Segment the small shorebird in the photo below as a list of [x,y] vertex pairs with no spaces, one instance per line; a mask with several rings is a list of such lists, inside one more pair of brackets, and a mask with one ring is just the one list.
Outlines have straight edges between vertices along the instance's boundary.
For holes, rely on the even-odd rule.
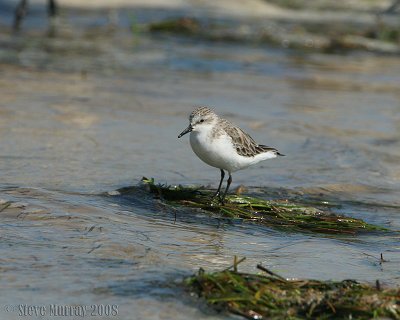
[[[263,145],[258,144],[246,133],[241,129],[228,121],[219,117],[214,111],[207,107],[202,106],[196,109],[190,114],[189,119],[190,125],[177,137],[179,138],[190,132],[190,144],[195,154],[203,161],[209,165],[220,169],[221,177],[218,188],[212,199],[218,196],[222,204],[223,204],[232,180],[232,172],[246,168],[261,161],[281,156],[277,149]],[[220,197],[221,186],[225,176],[224,170],[228,171],[229,176],[224,194]]]

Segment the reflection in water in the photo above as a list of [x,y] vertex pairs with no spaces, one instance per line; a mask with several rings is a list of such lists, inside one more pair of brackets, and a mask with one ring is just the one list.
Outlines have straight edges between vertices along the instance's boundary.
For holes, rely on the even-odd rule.
[[[234,255],[247,257],[240,269],[253,272],[256,264],[261,262],[284,276],[340,280],[350,278],[400,285],[398,234],[361,236],[357,238],[288,234],[247,223],[211,217],[202,212],[188,212],[184,209],[166,207],[158,201],[141,194],[129,197],[99,196],[101,192],[135,184],[143,174],[162,183],[206,184],[213,183],[218,172],[204,165],[193,156],[185,141],[178,141],[177,136],[194,104],[214,105],[221,114],[242,126],[258,141],[275,146],[287,156],[284,161],[263,164],[238,174],[235,183],[258,187],[249,190],[264,197],[282,197],[309,199],[326,199],[337,204],[331,211],[345,213],[396,230],[400,230],[399,209],[399,95],[396,84],[400,82],[400,66],[394,57],[317,55],[302,55],[265,47],[245,47],[237,44],[197,43],[171,38],[142,38],[133,45],[131,35],[120,29],[113,38],[95,37],[41,39],[22,35],[9,41],[0,51],[6,62],[1,68],[0,89],[3,104],[0,113],[0,136],[2,147],[0,169],[2,176],[0,197],[1,233],[0,284],[8,291],[1,303],[32,303],[33,294],[36,303],[89,304],[98,303],[119,304],[121,319],[166,318],[176,319],[221,318],[225,316],[198,312],[195,302],[177,293],[176,282],[201,267],[211,270],[228,267]],[[388,262],[379,264],[380,252]]]

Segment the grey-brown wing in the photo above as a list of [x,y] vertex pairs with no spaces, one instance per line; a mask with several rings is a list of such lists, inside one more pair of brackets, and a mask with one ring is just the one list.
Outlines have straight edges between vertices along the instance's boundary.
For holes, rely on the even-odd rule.
[[252,137],[248,134],[239,128],[232,125],[226,121],[224,124],[223,128],[227,134],[231,137],[234,147],[239,155],[247,157],[252,157],[258,154],[270,151],[278,151],[274,148],[268,147],[264,145],[258,145]]

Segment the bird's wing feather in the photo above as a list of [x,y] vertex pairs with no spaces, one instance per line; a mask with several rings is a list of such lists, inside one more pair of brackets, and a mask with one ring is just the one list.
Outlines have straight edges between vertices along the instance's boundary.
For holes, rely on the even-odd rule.
[[263,145],[258,145],[252,137],[241,129],[224,120],[221,124],[224,131],[229,135],[232,140],[233,145],[239,155],[247,157],[252,157],[262,153],[269,152],[273,152],[279,155],[277,149]]

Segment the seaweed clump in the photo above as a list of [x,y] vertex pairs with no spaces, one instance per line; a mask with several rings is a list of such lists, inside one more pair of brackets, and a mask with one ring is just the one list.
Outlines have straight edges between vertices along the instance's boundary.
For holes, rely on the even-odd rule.
[[195,188],[179,186],[172,186],[156,184],[153,179],[142,178],[142,181],[149,192],[161,198],[169,204],[173,205],[189,207],[194,209],[197,208],[228,218],[237,218],[258,223],[269,227],[283,229],[286,231],[307,232],[323,233],[328,234],[348,234],[353,235],[362,232],[371,231],[386,230],[384,228],[367,223],[362,220],[326,212],[316,208],[283,200],[266,200],[254,197],[247,196],[229,195],[226,198],[226,202],[223,206],[217,201],[210,201],[214,191],[203,188]]
[[164,33],[190,37],[210,41],[267,44],[308,51],[316,51],[328,53],[333,52],[346,52],[352,50],[364,50],[392,54],[400,54],[398,25],[381,22],[361,27],[357,24],[346,23],[333,25],[329,19],[325,22],[311,21],[296,21],[289,23],[282,21],[269,21],[265,23],[243,22],[239,24],[220,21],[213,21],[184,16],[151,23],[147,26],[147,30],[153,33]]
[[167,32],[177,34],[182,34],[189,35],[196,34],[200,32],[201,28],[199,21],[193,18],[186,17],[182,17],[177,19],[172,19],[150,24],[149,31],[154,32]]
[[400,319],[400,289],[381,289],[378,281],[376,286],[359,283],[353,280],[335,281],[301,280],[288,280],[259,265],[256,267],[266,272],[265,274],[252,274],[238,272],[235,263],[233,271],[229,270],[207,273],[202,269],[195,275],[186,279],[185,284],[194,292],[205,299],[207,303],[218,310],[222,310],[241,315],[249,319],[367,319],[384,317],[394,319]]

